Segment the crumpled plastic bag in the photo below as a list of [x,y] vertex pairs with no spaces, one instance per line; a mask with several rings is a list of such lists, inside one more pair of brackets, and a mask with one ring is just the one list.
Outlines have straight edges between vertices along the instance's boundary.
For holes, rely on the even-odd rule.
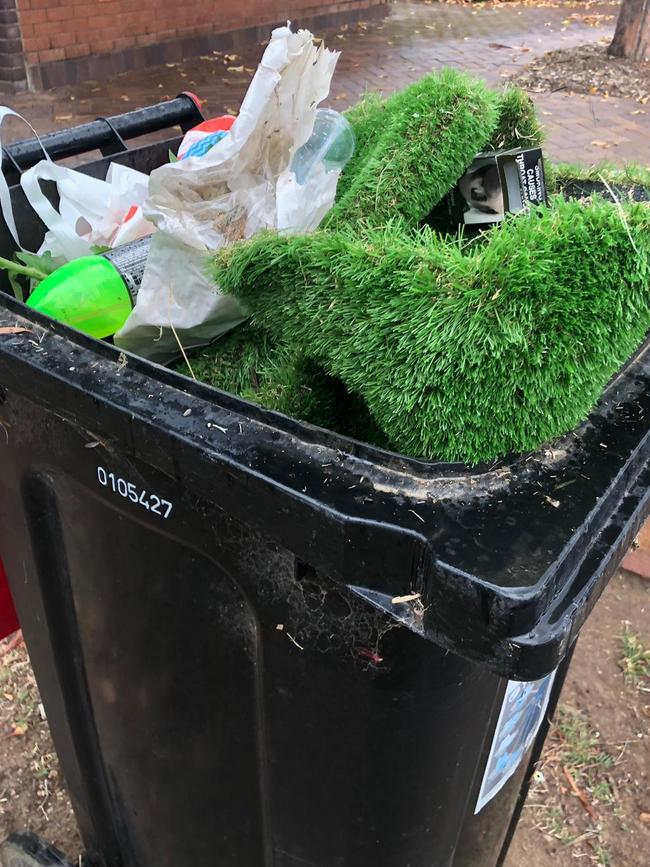
[[[142,217],[124,221],[131,209],[143,204],[147,195],[149,178],[146,174],[116,163],[111,163],[105,180],[100,180],[47,160],[43,160],[21,175],[20,182],[27,199],[48,229],[38,253],[51,252],[54,258],[63,258],[67,261],[91,254],[96,247],[111,247],[147,236],[154,231],[154,225]],[[40,184],[42,180],[56,181],[60,199],[58,212],[45,195]]]
[[189,158],[157,168],[149,178],[149,196],[143,207],[144,215],[157,227],[135,308],[122,329],[115,336],[115,343],[125,349],[164,364],[179,356],[179,341],[185,350],[204,345],[245,319],[247,313],[230,297],[222,296],[205,270],[207,253],[267,228],[305,233],[316,228],[334,202],[339,172],[328,172],[320,165],[301,187],[290,168],[293,156],[312,134],[317,106],[327,96],[339,53],[314,45],[312,34],[304,29],[294,33],[289,26],[275,29],[229,134],[203,156]]
[[[44,150],[44,158],[21,175],[20,182],[27,200],[46,226],[46,234],[38,253],[50,252],[54,258],[68,261],[91,254],[94,247],[111,247],[147,236],[154,231],[154,226],[144,218],[139,207],[147,198],[149,178],[146,174],[116,163],[111,163],[105,180],[96,179],[76,170],[54,163]],[[18,236],[6,180],[0,172],[0,205],[4,219],[18,246],[22,248]],[[50,203],[41,186],[41,181],[52,181],[56,183],[60,199],[58,210]],[[40,142],[37,133],[23,117],[7,107],[0,106],[0,124],[8,117],[14,116],[27,124]]]

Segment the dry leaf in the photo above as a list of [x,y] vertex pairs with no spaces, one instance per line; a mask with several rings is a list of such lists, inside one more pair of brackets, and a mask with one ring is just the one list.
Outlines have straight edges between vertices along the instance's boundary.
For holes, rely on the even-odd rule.
[[494,49],[506,49],[511,50],[512,48],[511,46],[499,43],[494,42],[488,44],[488,47]]
[[610,143],[596,140],[591,142],[592,147],[593,146],[598,147],[606,149],[610,147]]
[[244,69],[243,65],[241,66],[233,66],[227,67],[227,71],[231,73],[240,73],[244,71]]
[[0,334],[16,334],[28,332],[31,333],[31,329],[23,327],[17,326],[2,326],[0,329]]
[[631,112],[632,115],[636,115],[645,114],[647,110],[643,109],[636,109]]
[[239,55],[235,54],[225,54],[224,56],[224,60],[229,63],[231,63],[239,59]]
[[614,19],[614,15],[600,14],[595,14],[591,15],[587,15],[582,18],[583,22],[589,26],[595,27],[606,22]]
[[639,820],[643,823],[647,824],[650,823],[650,813],[646,812],[641,812],[639,815]]
[[71,120],[73,116],[71,115],[57,115],[59,116],[55,116],[55,121],[67,121]]

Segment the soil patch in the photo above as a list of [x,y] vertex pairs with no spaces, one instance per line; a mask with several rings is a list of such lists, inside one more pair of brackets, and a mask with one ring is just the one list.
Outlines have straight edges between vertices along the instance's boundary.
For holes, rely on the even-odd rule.
[[574,867],[578,864],[606,867],[646,867],[650,848],[650,635],[650,582],[624,573],[615,578],[592,613],[579,641],[552,729],[549,734],[505,867]]
[[59,767],[28,656],[24,646],[0,657],[0,841],[12,832],[26,829],[36,832],[67,853],[74,855],[80,850],[81,845],[74,817],[60,773]]
[[607,53],[608,39],[603,42],[566,49],[550,51],[536,59],[510,78],[512,82],[528,91],[536,93],[561,91],[602,96],[631,98],[644,105],[650,101],[650,62],[638,62],[622,58],[612,58]]

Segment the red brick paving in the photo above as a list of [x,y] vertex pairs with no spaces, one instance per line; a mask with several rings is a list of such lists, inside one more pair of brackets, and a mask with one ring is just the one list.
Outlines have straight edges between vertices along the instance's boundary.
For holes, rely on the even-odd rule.
[[650,578],[650,520],[642,528],[635,541],[635,547],[628,553],[623,562],[623,568],[640,576],[646,578]]
[[644,578],[650,578],[650,551],[643,548],[631,549],[623,560],[622,567],[626,570]]
[[[387,18],[320,33],[328,46],[342,50],[329,101],[335,108],[343,108],[355,102],[366,88],[392,92],[432,70],[446,65],[470,71],[495,85],[543,52],[611,38],[617,7],[609,4],[563,3],[554,8],[505,4],[471,7],[399,0],[390,7]],[[118,76],[107,82],[97,82],[36,94],[23,94],[11,100],[12,106],[29,118],[39,132],[138,107],[191,88],[206,100],[205,111],[211,115],[237,110],[263,48],[262,44],[253,44],[233,60],[218,54]],[[546,152],[556,160],[591,163],[604,159],[622,162],[647,160],[650,129],[650,104],[647,114],[632,114],[646,108],[631,100],[552,94],[534,94],[548,137]],[[228,72],[228,67],[245,67],[241,73]],[[589,26],[584,19],[597,21],[599,26]],[[16,135],[24,136],[23,128]]]

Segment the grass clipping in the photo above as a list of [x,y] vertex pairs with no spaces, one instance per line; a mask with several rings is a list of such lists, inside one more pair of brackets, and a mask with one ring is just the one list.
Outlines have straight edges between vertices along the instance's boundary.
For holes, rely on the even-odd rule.
[[357,134],[357,153],[340,179],[336,204],[322,230],[306,237],[264,234],[217,254],[212,273],[223,291],[235,295],[252,313],[251,321],[203,353],[195,365],[198,378],[284,413],[421,458],[478,462],[527,451],[576,427],[593,407],[610,377],[634,351],[650,326],[650,306],[648,302],[650,213],[643,205],[616,206],[596,198],[588,204],[554,199],[550,207],[505,220],[469,245],[419,226],[480,150],[488,146],[534,145],[542,138],[529,99],[513,88],[500,95],[452,71],[429,77],[386,101],[370,95],[347,114]]

